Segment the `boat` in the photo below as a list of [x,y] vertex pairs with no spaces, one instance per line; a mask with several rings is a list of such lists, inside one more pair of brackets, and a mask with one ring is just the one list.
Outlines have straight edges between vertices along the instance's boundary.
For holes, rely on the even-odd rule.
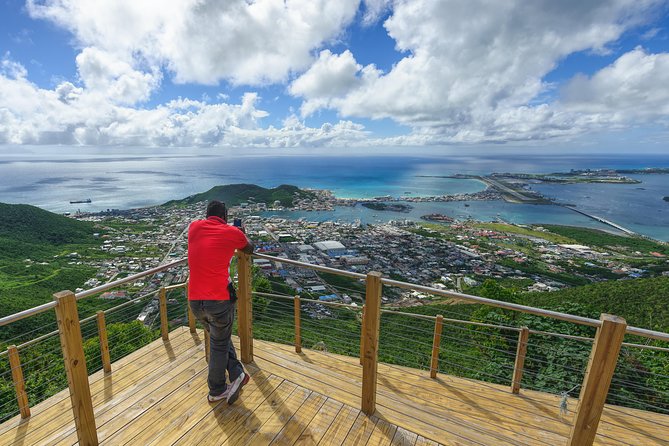
[[82,200],[71,200],[70,203],[71,204],[87,203],[91,203],[92,201],[89,197],[88,199]]

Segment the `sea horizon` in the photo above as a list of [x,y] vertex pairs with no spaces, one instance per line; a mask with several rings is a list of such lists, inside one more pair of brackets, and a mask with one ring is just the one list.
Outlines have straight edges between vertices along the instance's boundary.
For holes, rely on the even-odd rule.
[[[574,169],[637,169],[653,167],[669,167],[669,156],[658,154],[640,157],[636,154],[592,155],[566,154],[440,154],[427,150],[412,155],[360,154],[331,156],[318,151],[302,154],[275,154],[267,151],[214,154],[206,150],[138,149],[82,148],[63,150],[55,156],[53,148],[36,147],[20,153],[0,149],[0,176],[6,179],[0,189],[0,202],[30,204],[57,213],[96,212],[111,209],[127,209],[153,206],[208,190],[217,185],[247,183],[268,187],[289,184],[302,188],[327,189],[339,198],[412,197],[449,195],[478,192],[486,188],[479,180],[443,178],[457,173],[483,175],[495,172],[531,173],[565,172]],[[643,182],[635,185],[592,184],[568,185],[546,184],[532,185],[533,189],[561,203],[575,204],[578,208],[608,219],[649,237],[669,241],[669,204],[661,199],[669,193],[669,175],[643,175],[633,176]],[[371,214],[343,209],[332,213],[291,214],[293,218],[342,219],[361,218],[365,223],[401,218],[420,219],[419,213],[444,213],[455,218],[469,217],[486,221],[498,219],[515,223],[560,223],[604,229],[601,224],[560,207],[471,201],[465,209],[463,202],[418,204],[410,214],[379,212]],[[90,199],[91,203],[69,203]]]

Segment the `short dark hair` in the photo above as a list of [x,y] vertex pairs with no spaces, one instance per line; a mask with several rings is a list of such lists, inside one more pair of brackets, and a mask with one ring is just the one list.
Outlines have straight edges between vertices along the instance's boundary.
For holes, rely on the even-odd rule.
[[217,200],[213,200],[208,203],[206,215],[208,217],[212,216],[216,216],[221,218],[227,221],[227,209],[225,203]]

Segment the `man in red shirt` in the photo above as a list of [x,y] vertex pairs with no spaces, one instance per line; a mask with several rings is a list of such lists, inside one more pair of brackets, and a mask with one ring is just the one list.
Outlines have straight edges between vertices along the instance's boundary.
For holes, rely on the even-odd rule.
[[[241,229],[227,224],[227,212],[224,202],[212,201],[207,205],[207,219],[193,221],[190,225],[188,233],[188,261],[190,273],[188,290],[189,304],[193,313],[210,334],[210,354],[208,380],[209,391],[208,400],[214,402],[225,398],[230,405],[238,398],[241,387],[247,383],[249,379],[237,357],[231,338],[236,298],[236,294],[230,278],[229,268],[232,257],[237,249],[250,254],[253,250],[253,245]],[[226,370],[231,383],[226,386]]]

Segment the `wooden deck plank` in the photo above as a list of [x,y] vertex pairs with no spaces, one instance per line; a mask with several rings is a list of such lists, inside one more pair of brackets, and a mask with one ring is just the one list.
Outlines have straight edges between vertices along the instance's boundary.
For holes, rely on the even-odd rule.
[[376,424],[374,429],[368,441],[367,446],[390,446],[397,429],[396,425],[390,423],[383,419],[379,419]]
[[[18,415],[6,421],[0,425],[0,439],[2,439],[2,434],[21,425],[32,424],[30,420],[35,420],[41,417],[48,409],[57,404],[66,401],[69,405],[69,389],[66,388],[49,398],[31,407],[32,417],[26,420],[22,420]],[[122,358],[115,362],[113,371],[119,370],[130,365],[136,367],[139,365],[144,366],[146,363],[145,359],[153,355],[158,349],[162,348],[162,344],[156,343],[155,341]],[[91,391],[93,394],[93,388],[96,382],[104,380],[105,375],[103,370],[99,370],[89,377],[89,382],[91,386]],[[176,329],[173,333],[173,337],[172,342],[186,334],[187,330]],[[62,406],[58,411],[62,413]],[[70,410],[72,406],[68,406]]]
[[419,435],[416,441],[415,446],[443,446],[438,443],[434,441],[425,438]]
[[[507,387],[492,385],[486,387],[486,395],[470,395],[462,381],[450,383],[416,375],[416,371],[404,373],[402,369],[380,364],[379,369],[379,392],[393,399],[411,402],[413,407],[419,407],[455,420],[455,423],[466,422],[484,425],[490,423],[495,424],[495,430],[506,430],[509,436],[518,433],[522,436],[533,432],[529,429],[533,427],[549,435],[552,431],[555,435],[551,438],[556,442],[564,442],[569,433],[569,424],[559,416],[558,397],[550,404],[552,416],[538,415],[535,407],[525,394],[520,397],[509,392]],[[346,373],[355,377],[354,381],[357,385],[361,370],[355,359],[320,352],[308,351],[302,356],[305,362],[316,363],[321,367],[336,373]],[[523,411],[522,419],[515,415],[516,411]],[[281,345],[280,349],[286,354],[291,353]],[[505,402],[500,405],[500,398]]]
[[417,440],[418,435],[403,428],[397,427],[396,433],[391,442],[391,446],[414,446]]
[[266,445],[270,443],[313,393],[309,390],[298,386],[286,400],[275,400],[273,404],[261,408],[255,413],[260,415],[264,418],[266,413],[268,415],[262,424],[258,429],[243,432],[241,437],[235,442],[230,444],[241,445]]
[[319,444],[319,446],[339,446],[342,439],[346,438],[350,430],[361,411],[350,406],[343,406],[337,417],[325,433],[322,440]]
[[[285,396],[294,390],[297,386],[273,375],[268,375],[261,371],[254,374],[251,379],[256,387],[249,392],[245,388],[243,396],[232,406],[222,403],[217,405],[202,418],[197,424],[173,433],[179,434],[174,441],[172,435],[165,438],[160,444],[200,445],[211,444],[225,444],[236,431],[249,423],[249,419],[261,403],[272,397],[277,391]],[[247,386],[251,386],[251,381]]]
[[[324,404],[327,398],[320,394],[313,392],[296,412],[290,420],[285,424],[283,428],[274,438],[270,444],[274,445],[289,446],[294,444]],[[257,441],[252,444],[259,444]]]
[[[508,429],[504,430],[495,425],[479,426],[476,421],[464,415],[441,409],[435,406],[427,410],[419,403],[415,403],[403,396],[398,397],[394,394],[380,389],[377,396],[377,411],[384,414],[388,421],[408,429],[413,429],[417,426],[422,426],[421,434],[434,440],[445,438],[468,440],[482,442],[491,437],[500,442],[514,442],[518,433]],[[347,404],[357,406],[360,400],[354,393],[359,394],[359,389],[344,372],[338,374],[333,370],[325,370],[312,358],[308,360],[288,356],[283,352],[269,348],[266,344],[256,347],[255,357],[260,366],[293,380],[300,379],[301,385],[314,390],[324,385],[328,387],[329,394]],[[329,356],[327,361],[330,365],[337,360]],[[434,396],[428,393],[423,396],[427,401]],[[532,445],[532,437],[527,437],[528,443]],[[280,371],[271,367],[281,367]],[[537,444],[547,444],[543,442],[533,442]],[[435,415],[435,409],[440,415]]]
[[[230,422],[234,425],[236,421],[240,420],[256,407],[264,398],[265,393],[273,391],[284,380],[274,375],[268,376],[262,374],[256,376],[244,387],[243,394],[234,406],[229,406],[224,401],[217,405],[215,405],[198,420],[197,418],[202,412],[206,410],[207,406],[201,402],[193,416],[189,414],[184,414],[176,418],[172,424],[166,429],[162,429],[160,434],[148,443],[130,442],[127,444],[140,444],[155,445],[172,444],[178,440],[186,429],[199,429],[198,424],[207,417],[213,417],[219,414],[224,414],[226,422]],[[192,422],[180,424],[187,415]]]
[[[105,375],[101,373],[98,379],[91,384],[91,392],[94,408],[114,398],[120,390],[139,383],[145,378],[141,372],[146,370],[148,366],[152,366],[151,371],[165,367],[169,367],[169,360],[173,357],[173,361],[184,361],[186,352],[198,350],[185,332],[178,336],[174,336],[173,340],[165,344],[161,341],[154,341],[150,346],[156,347],[148,350],[146,357],[135,355],[142,352],[142,348],[133,354],[137,360],[135,364],[126,363],[125,367],[113,369],[112,373]],[[25,444],[47,443],[45,438],[58,437],[65,430],[74,430],[74,424],[68,390],[66,388],[67,396],[62,400],[60,393],[55,404],[47,400],[40,411],[37,405],[33,410],[33,416],[24,422],[0,435],[0,444],[9,444],[21,441]],[[38,426],[38,429],[32,429],[31,426]]]
[[227,439],[218,443],[230,445],[243,444],[245,440],[253,436],[271,416],[277,408],[284,406],[286,401],[295,394],[299,398],[306,398],[308,390],[300,388],[295,384],[285,380],[271,395],[268,395],[243,422],[237,424],[236,428]]
[[[200,348],[194,348],[183,354],[173,362],[167,363],[143,377],[144,379],[114,394],[113,398],[106,401],[98,407],[94,407],[98,437],[101,442],[117,430],[122,429],[127,424],[126,420],[130,420],[148,410],[163,396],[188,382],[188,378],[202,372],[201,368],[198,364],[202,355]],[[51,445],[64,445],[73,444],[77,438],[76,432],[72,426],[68,429],[64,429],[59,435],[50,438],[44,444]],[[152,395],[158,388],[162,394]]]
[[374,416],[370,417],[361,411],[342,444],[342,446],[361,446],[366,445],[371,435],[375,428],[378,418]]
[[307,426],[306,428],[296,441],[294,445],[307,446],[314,446],[319,443],[330,426],[338,415],[343,405],[341,402],[328,398],[318,412]]
[[[560,419],[557,396],[528,390],[513,396],[506,387],[443,375],[434,380],[416,369],[380,364],[376,413],[372,418],[360,412],[361,371],[359,359],[303,349],[301,354],[294,353],[293,347],[254,340],[255,364],[246,365],[251,374],[251,380],[236,403],[230,407],[224,402],[209,404],[206,400],[206,366],[202,349],[202,333],[191,334],[185,328],[173,331],[168,345],[159,340],[116,362],[110,375],[98,372],[90,377],[99,437],[103,444],[181,445],[202,444],[244,445],[248,444],[351,445],[404,445],[427,446],[485,444],[525,444],[548,445],[564,443],[571,415]],[[75,444],[76,439],[67,390],[33,407],[33,417],[23,424],[14,419],[0,425],[0,444]],[[606,405],[595,444],[600,445],[640,444],[647,445],[669,444],[669,415]],[[570,407],[575,407],[575,400],[570,400]]]

